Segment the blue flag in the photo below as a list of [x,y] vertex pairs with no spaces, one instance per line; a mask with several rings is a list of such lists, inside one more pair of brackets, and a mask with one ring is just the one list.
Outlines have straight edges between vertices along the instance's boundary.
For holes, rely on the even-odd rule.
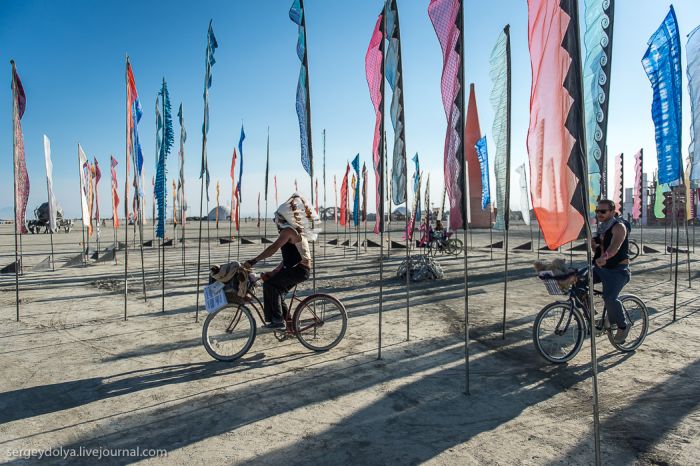
[[239,170],[239,174],[237,186],[238,198],[238,203],[242,202],[241,183],[242,179],[243,167],[243,159],[244,161],[243,152],[243,142],[245,138],[245,134],[244,129],[242,124],[241,128],[240,137],[238,146],[239,150],[240,161]]
[[[204,120],[202,130],[204,140],[208,132],[209,126],[208,89],[210,89],[212,82],[212,76],[211,72],[212,68],[215,63],[214,53],[216,48],[218,48],[218,43],[213,33],[212,21],[210,21],[207,37],[207,43],[205,67],[204,107]],[[206,186],[206,192],[207,200],[209,200],[209,190],[210,178],[207,159],[206,146],[203,151],[200,178],[205,176]]]
[[157,159],[155,186],[155,191],[158,207],[158,222],[156,230],[156,236],[164,240],[165,230],[165,224],[167,212],[167,194],[166,171],[166,161],[174,142],[174,135],[169,94],[165,80],[163,78],[162,87],[158,95],[162,98],[161,102],[162,106],[161,137]]
[[415,204],[418,208],[416,210],[416,216],[415,221],[420,222],[421,218],[420,200],[420,166],[418,153],[416,153],[413,158],[415,165],[415,171],[413,179],[413,184],[414,198],[416,199]]
[[489,170],[488,163],[487,141],[485,136],[478,140],[475,146],[481,170],[482,192],[482,210],[485,210],[488,206],[490,202]]
[[359,152],[351,163],[353,168],[356,173],[356,183],[354,195],[353,220],[355,226],[359,226],[359,206],[361,186],[360,171]]
[[648,41],[648,48],[642,60],[643,66],[653,88],[652,116],[655,126],[655,133],[658,163],[658,178],[660,184],[677,184],[681,182],[681,142],[682,106],[681,99],[682,85],[681,62],[681,49],[679,33],[675,12],[672,5],[668,14],[661,25]]
[[289,12],[289,17],[298,27],[297,54],[301,64],[296,94],[296,109],[298,117],[300,130],[301,156],[302,165],[305,171],[311,176],[312,170],[312,153],[310,145],[309,117],[309,88],[307,64],[305,22],[303,6],[300,0],[294,0]]

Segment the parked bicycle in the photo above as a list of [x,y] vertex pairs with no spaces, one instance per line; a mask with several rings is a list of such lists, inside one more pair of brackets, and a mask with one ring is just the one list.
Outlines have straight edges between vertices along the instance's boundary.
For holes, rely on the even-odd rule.
[[[569,274],[555,276],[548,272],[542,272],[539,276],[544,282],[550,295],[568,295],[568,300],[555,302],[546,306],[538,313],[533,326],[533,340],[535,347],[542,357],[552,363],[564,363],[574,358],[581,348],[585,337],[590,334],[590,318],[588,288],[588,268],[583,268]],[[616,328],[609,323],[604,306],[601,317],[595,321],[595,330],[599,336],[605,331],[611,344],[621,352],[633,352],[643,343],[648,331],[648,311],[643,301],[635,295],[621,295],[619,298],[622,303],[628,324],[631,328],[626,340],[621,343],[615,342],[614,335]],[[577,278],[568,290],[561,290],[560,281],[574,276]],[[595,289],[594,295],[599,296],[603,294]]]
[[[344,337],[347,327],[347,315],[344,305],[336,298],[327,294],[314,294],[302,299],[296,297],[296,287],[294,287],[289,303],[290,307],[284,304],[286,329],[273,332],[279,342],[295,336],[301,344],[311,350],[320,352],[329,350],[336,346]],[[259,277],[251,278],[246,296],[237,302],[231,302],[222,308],[210,313],[205,320],[202,331],[202,341],[207,352],[214,358],[221,361],[233,361],[245,355],[253,345],[257,332],[256,313],[261,322],[265,322],[263,315],[263,305],[254,293],[260,281]],[[296,300],[298,303],[292,314],[289,310]]]

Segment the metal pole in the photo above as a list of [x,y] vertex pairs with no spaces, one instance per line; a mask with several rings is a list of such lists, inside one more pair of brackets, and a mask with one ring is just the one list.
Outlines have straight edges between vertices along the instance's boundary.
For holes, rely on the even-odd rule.
[[17,230],[18,226],[16,222],[17,218],[17,193],[16,166],[17,168],[16,132],[17,118],[19,118],[17,106],[17,101],[14,74],[15,64],[13,60],[10,60],[13,75],[12,78],[12,103],[13,107],[12,111],[13,119],[12,123],[13,151],[13,182],[14,188],[13,192],[14,206],[14,217],[15,221],[14,228],[15,256],[15,280],[16,310],[16,320],[18,323],[20,319],[19,300],[19,263],[22,258],[18,258],[18,239]]
[[505,231],[504,244],[504,250],[505,254],[504,263],[504,284],[503,307],[502,332],[502,339],[505,339],[507,299],[508,267],[509,244],[508,246],[509,235],[510,205],[510,197],[511,145],[511,86],[512,82],[511,69],[510,27],[506,25],[504,29],[506,36],[507,86],[507,119],[506,123],[507,127],[506,140],[506,174],[504,208],[504,227]]
[[[673,321],[676,322],[677,300],[678,277],[679,255],[679,231],[676,206],[676,194],[675,190],[671,187],[672,199],[672,227],[674,222],[676,225],[676,235],[675,258],[675,273],[674,288],[673,311]],[[672,254],[670,255],[673,259],[673,249],[671,250]]]
[[[378,348],[377,359],[381,361],[382,339],[383,295],[383,275],[384,229],[385,225],[384,218],[384,192],[386,180],[383,176],[384,174],[386,150],[385,140],[381,140],[379,146],[380,154],[378,172],[374,175],[379,176],[378,196],[380,196],[379,208],[376,214],[379,222],[380,230],[379,280],[379,299],[378,322]],[[381,74],[380,85],[380,108],[382,112],[380,120],[380,136],[385,139],[384,126],[384,114],[385,104],[384,100],[385,82],[385,70],[384,66],[385,52],[385,47],[383,40],[379,47],[382,52]],[[385,0],[384,7],[384,13],[382,16],[382,27],[383,35],[386,36],[386,13],[387,5]]]
[[[124,262],[125,266],[124,273],[124,321],[127,321],[127,311],[128,279],[128,219],[129,215],[128,198],[128,186],[129,184],[128,175],[130,159],[129,144],[129,109],[128,70],[129,62],[128,55],[126,55],[125,73],[126,95],[126,106],[127,104],[125,115],[126,122],[125,129],[125,157],[126,161],[125,166],[125,191],[124,198],[125,218],[124,225],[125,235]],[[81,184],[81,206],[82,204],[82,182]],[[84,233],[84,224],[83,226],[83,235]]]

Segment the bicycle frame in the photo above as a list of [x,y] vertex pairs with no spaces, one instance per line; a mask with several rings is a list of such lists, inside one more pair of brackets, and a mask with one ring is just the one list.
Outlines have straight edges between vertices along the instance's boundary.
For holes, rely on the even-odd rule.
[[[286,311],[284,317],[286,325],[285,334],[295,335],[297,333],[294,329],[291,321],[293,314],[292,309],[295,299],[298,303],[294,311],[302,304],[304,300],[298,298],[296,294],[297,286],[295,285],[292,291],[292,295],[289,301],[289,306],[283,305],[283,307]],[[246,294],[245,300],[245,304],[254,309],[258,317],[263,324],[265,323],[264,312],[264,305],[256,295],[254,292],[255,287],[250,287]],[[283,304],[287,304],[283,295],[282,299]],[[306,327],[298,330],[302,331],[305,330],[309,327]]]

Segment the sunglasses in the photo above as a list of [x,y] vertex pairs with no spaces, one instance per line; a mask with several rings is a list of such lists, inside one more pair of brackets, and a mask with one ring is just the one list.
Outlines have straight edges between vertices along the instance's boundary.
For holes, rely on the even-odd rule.
[[610,212],[610,210],[602,209],[596,209],[595,212],[597,214],[604,214],[608,212]]

